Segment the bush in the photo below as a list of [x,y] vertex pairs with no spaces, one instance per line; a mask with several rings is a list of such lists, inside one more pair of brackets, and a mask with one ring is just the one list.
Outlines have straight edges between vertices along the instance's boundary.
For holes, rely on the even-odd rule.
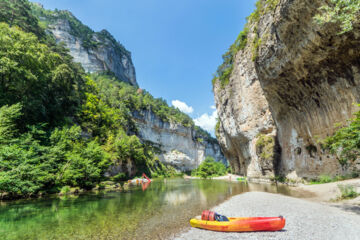
[[358,193],[355,191],[353,186],[349,185],[338,185],[339,190],[340,188],[341,194],[340,199],[348,199],[355,198],[360,195],[360,193]]
[[319,178],[319,182],[322,183],[328,183],[333,181],[333,179],[328,175],[320,175]]
[[257,137],[256,146],[256,153],[262,161],[271,161],[274,159],[275,155],[275,140],[273,136],[271,136],[263,134],[259,134]]
[[112,181],[117,182],[126,181],[128,178],[127,174],[123,173],[120,173],[112,177]]
[[206,159],[200,164],[198,168],[193,170],[191,174],[193,176],[197,176],[204,179],[213,177],[226,175],[227,171],[226,166],[220,162],[216,162],[213,157],[206,157]]
[[60,191],[60,194],[63,195],[69,194],[71,190],[71,187],[69,186],[63,186]]
[[315,15],[314,19],[316,23],[322,25],[326,23],[336,23],[340,25],[341,31],[337,34],[342,34],[353,30],[353,26],[355,22],[359,19],[360,6],[360,2],[357,0],[329,0],[328,5],[324,5],[319,8],[320,14]]

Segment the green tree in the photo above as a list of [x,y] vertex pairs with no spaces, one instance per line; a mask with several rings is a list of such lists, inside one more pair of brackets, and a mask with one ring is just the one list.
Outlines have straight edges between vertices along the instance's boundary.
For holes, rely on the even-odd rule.
[[40,37],[44,37],[46,32],[39,27],[38,20],[32,13],[30,3],[26,0],[0,0],[0,22],[4,22],[9,23],[10,27],[17,26],[26,32],[31,32]]
[[198,176],[202,178],[207,178],[225,175],[227,172],[226,166],[220,162],[216,162],[214,159],[214,158],[208,156],[199,166],[198,168],[192,171],[192,175],[194,176]]
[[[11,28],[6,23],[0,23],[0,63],[1,67],[0,72],[0,106],[5,105],[9,105],[22,102],[23,108],[23,122],[29,124],[34,124],[41,121],[50,123],[50,126],[54,126],[56,122],[63,120],[64,116],[69,116],[73,114],[82,100],[81,90],[83,82],[83,70],[76,65],[64,58],[59,54],[52,51],[45,44],[41,44],[36,36],[30,33],[25,33],[15,27]],[[22,128],[26,127],[23,124]]]
[[336,154],[341,164],[344,165],[349,161],[353,161],[360,157],[360,111],[355,113],[353,118],[348,121],[347,126],[341,128],[336,131],[333,136],[331,136],[325,139],[325,146],[329,149],[331,153]]

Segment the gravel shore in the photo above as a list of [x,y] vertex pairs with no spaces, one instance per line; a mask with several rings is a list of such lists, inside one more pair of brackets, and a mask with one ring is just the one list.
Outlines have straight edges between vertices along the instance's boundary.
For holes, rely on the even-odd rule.
[[174,237],[173,239],[180,240],[192,240],[245,239],[312,239],[317,240],[328,239],[351,240],[360,239],[360,212],[356,211],[347,212],[339,206],[331,206],[325,203],[312,202],[305,200],[281,195],[262,192],[248,192],[233,197],[227,201],[212,209],[220,214],[236,217],[247,216],[277,216],[281,215],[285,217],[286,221],[285,227],[282,231],[274,232],[227,233],[216,232],[193,228],[188,229]]

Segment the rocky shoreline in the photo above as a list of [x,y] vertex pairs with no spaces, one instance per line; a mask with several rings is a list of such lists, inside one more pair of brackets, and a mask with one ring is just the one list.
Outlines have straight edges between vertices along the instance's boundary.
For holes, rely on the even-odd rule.
[[[277,232],[228,233],[207,231],[202,229],[188,228],[171,238],[176,240],[185,239],[193,240],[200,239],[307,239],[356,239],[360,233],[360,196],[354,199],[344,200],[339,200],[340,191],[338,185],[352,185],[356,191],[360,193],[360,178],[323,184],[309,185],[302,184],[297,186],[290,187],[293,197],[270,193],[251,191],[235,196],[212,209],[214,211],[229,216],[277,216],[281,215],[285,217],[287,221],[284,230]],[[224,176],[213,179],[237,181],[235,177]]]
[[314,202],[282,195],[262,192],[248,192],[235,196],[211,210],[229,216],[284,216],[286,220],[286,226],[282,231],[274,232],[225,233],[223,232],[216,232],[193,228],[189,228],[171,238],[176,240],[185,239],[191,240],[204,239],[286,239],[356,239],[360,234],[360,211],[355,210],[351,211],[342,207],[344,205],[331,205],[321,202]]

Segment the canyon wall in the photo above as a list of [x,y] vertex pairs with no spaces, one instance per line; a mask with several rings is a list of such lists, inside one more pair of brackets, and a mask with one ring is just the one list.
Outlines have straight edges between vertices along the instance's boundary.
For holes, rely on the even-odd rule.
[[[107,31],[95,32],[85,25],[80,22],[71,12],[57,10],[53,11],[45,10],[41,4],[34,4],[34,13],[46,27],[48,33],[54,36],[57,42],[63,42],[70,51],[70,54],[74,57],[74,61],[80,63],[87,72],[112,72],[120,80],[137,87],[135,72],[130,53]],[[227,166],[227,161],[224,156],[216,139],[209,137],[198,136],[197,131],[192,127],[186,127],[176,123],[171,123],[163,121],[151,111],[145,111],[139,112],[135,111],[131,113],[137,126],[139,139],[144,142],[148,142],[158,147],[160,151],[158,155],[160,161],[167,165],[170,165],[180,171],[190,171],[197,167],[207,156],[214,157],[215,160],[222,162]],[[122,165],[112,166],[108,174],[115,175],[120,172],[127,172],[131,175],[135,174],[136,170],[134,163],[130,160]]]
[[205,138],[198,136],[196,131],[193,128],[185,127],[179,124],[170,122],[164,122],[151,111],[149,109],[148,111],[134,112],[133,115],[135,121],[139,132],[139,137],[143,140],[148,141],[159,147],[160,151],[158,154],[160,161],[175,168],[180,171],[190,171],[198,167],[198,166],[207,156],[211,156],[217,161],[227,165],[227,161],[222,152],[216,139],[210,138]]
[[75,62],[81,63],[86,72],[92,73],[97,72],[111,72],[120,80],[128,83],[134,86],[138,86],[136,79],[135,68],[132,62],[131,53],[110,34],[106,29],[99,32],[95,32],[87,26],[81,23],[71,12],[64,10],[49,11],[44,9],[41,4],[34,4],[33,6],[35,15],[39,18],[43,25],[46,25],[46,30],[53,35],[58,43],[62,41],[70,51],[70,55],[72,55]]
[[229,83],[224,86],[218,80],[214,86],[215,99],[220,121],[217,136],[225,155],[237,173],[256,178],[271,178],[277,175],[283,175],[290,179],[313,178],[322,174],[337,175],[360,170],[360,162],[356,161],[342,166],[336,158],[323,148],[320,141],[333,133],[335,123],[344,123],[358,108],[354,103],[360,102],[360,23],[355,23],[352,31],[339,35],[341,30],[338,24],[330,23],[322,25],[316,24],[313,17],[319,12],[319,7],[327,2],[323,0],[280,0],[274,8],[269,8],[260,16],[258,21],[248,23],[247,46],[238,52],[235,57]]

